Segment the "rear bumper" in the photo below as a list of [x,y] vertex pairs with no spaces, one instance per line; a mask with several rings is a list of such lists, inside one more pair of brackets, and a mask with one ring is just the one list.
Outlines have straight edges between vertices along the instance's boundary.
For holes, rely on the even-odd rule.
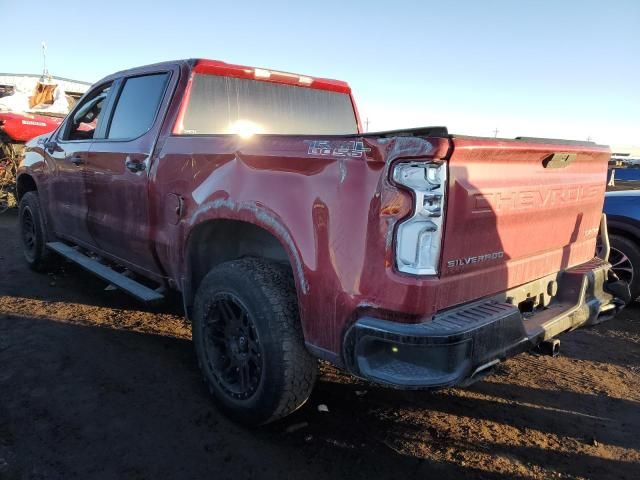
[[[562,333],[584,326],[598,323],[612,317],[623,307],[626,285],[620,283],[610,272],[610,265],[597,257],[589,262],[503,293],[494,297],[438,313],[429,321],[417,324],[404,324],[370,316],[359,318],[346,333],[343,354],[347,367],[353,374],[374,381],[406,388],[434,388],[468,383],[485,373],[502,360],[529,349]],[[523,313],[524,307],[533,297],[538,305],[533,311]]]

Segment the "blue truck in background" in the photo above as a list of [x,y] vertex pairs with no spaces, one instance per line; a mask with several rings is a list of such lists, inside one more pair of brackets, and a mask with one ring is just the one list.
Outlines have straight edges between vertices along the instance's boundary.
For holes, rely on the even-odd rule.
[[604,212],[607,216],[607,223],[611,247],[609,260],[619,278],[627,282],[630,286],[631,298],[635,300],[640,296],[640,168],[614,168],[609,170],[607,191],[605,195]]

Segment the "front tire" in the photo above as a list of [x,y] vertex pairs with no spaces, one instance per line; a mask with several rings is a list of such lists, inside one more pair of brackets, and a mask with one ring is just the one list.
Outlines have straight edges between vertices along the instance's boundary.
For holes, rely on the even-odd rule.
[[247,425],[262,425],[284,417],[303,405],[311,393],[317,374],[317,363],[305,347],[299,316],[294,282],[290,270],[280,265],[257,258],[245,258],[220,264],[208,273],[199,286],[194,303],[193,322],[193,339],[199,364],[210,391],[221,410],[234,420]]
[[47,249],[46,245],[48,236],[43,212],[40,206],[38,193],[33,190],[24,194],[19,203],[19,220],[20,238],[23,249],[23,255],[29,266],[33,270],[40,272],[47,270],[51,265],[51,261],[52,253]]

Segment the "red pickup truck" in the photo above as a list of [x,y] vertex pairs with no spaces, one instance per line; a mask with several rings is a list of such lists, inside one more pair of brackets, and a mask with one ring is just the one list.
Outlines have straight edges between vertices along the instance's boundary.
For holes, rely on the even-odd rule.
[[45,269],[59,253],[143,301],[159,301],[169,288],[181,291],[187,317],[191,320],[198,361],[215,400],[226,413],[244,423],[261,424],[286,416],[305,402],[315,382],[318,357],[359,377],[403,388],[430,388],[466,384],[479,378],[503,359],[537,346],[557,347],[556,335],[612,317],[628,298],[628,288],[614,277],[607,262],[607,232],[601,232],[602,256],[593,256],[599,234],[609,149],[595,144],[533,139],[494,139],[457,136],[440,127],[363,134],[349,86],[344,82],[198,59],[163,63],[115,73],[94,85],[56,131],[30,141],[18,173],[20,229],[25,258],[35,270]]

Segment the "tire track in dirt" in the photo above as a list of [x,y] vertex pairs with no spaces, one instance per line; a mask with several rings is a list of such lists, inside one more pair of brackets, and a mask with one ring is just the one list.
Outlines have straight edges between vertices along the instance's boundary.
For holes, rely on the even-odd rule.
[[[21,260],[15,234],[15,214],[0,214],[0,371],[0,479],[145,478],[307,478],[423,478],[462,479],[637,478],[640,467],[640,342],[640,308],[634,305],[612,321],[589,330],[573,332],[562,337],[561,357],[553,358],[524,354],[501,365],[493,375],[466,389],[449,389],[437,392],[404,392],[367,384],[322,364],[321,378],[309,402],[284,422],[250,432],[229,422],[215,409],[200,379],[191,347],[189,325],[182,319],[179,300],[151,310],[117,292],[103,290],[106,284],[66,264],[48,276],[30,272]],[[329,412],[318,412],[317,405],[327,404]]]

